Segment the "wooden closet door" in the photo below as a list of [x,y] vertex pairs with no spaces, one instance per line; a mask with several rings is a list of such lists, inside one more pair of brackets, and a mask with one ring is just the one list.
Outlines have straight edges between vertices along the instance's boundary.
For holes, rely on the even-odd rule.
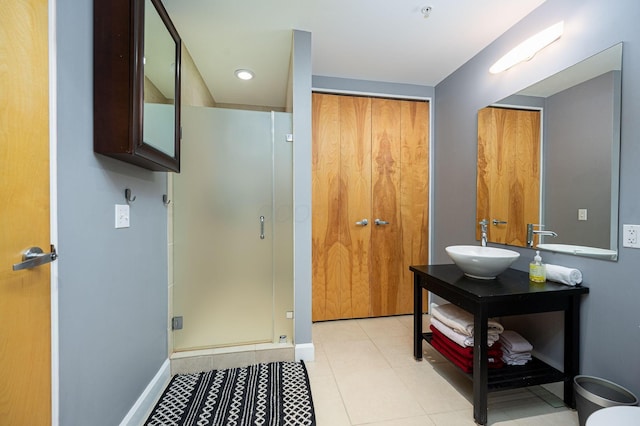
[[370,270],[371,224],[364,226],[355,224],[365,219],[371,222],[371,100],[366,98],[319,94],[313,95],[312,204],[313,217],[312,248],[312,321],[346,318],[358,318],[370,316]]
[[374,221],[378,219],[389,223],[381,225],[372,224],[371,296],[372,316],[380,316],[396,314],[401,292],[402,272],[402,239],[400,218],[401,140],[401,113],[400,102],[386,99],[372,99],[372,212]]
[[[429,103],[322,94],[313,95],[313,190],[312,199],[313,321],[347,318],[357,318],[411,313],[413,308],[413,277],[408,268],[411,264],[428,264],[428,167]],[[389,223],[376,226],[375,218]],[[368,226],[356,225],[367,218]]]
[[[401,199],[400,222],[402,233],[402,250],[401,281],[396,310],[396,314],[413,313],[413,273],[409,270],[409,266],[428,264],[429,206],[429,103],[422,101],[402,101],[401,106]],[[423,306],[426,312],[429,305],[427,292],[424,292]]]
[[329,95],[313,94],[312,101],[312,294],[312,320],[316,321],[340,318],[340,259],[344,257],[339,237],[340,221],[340,106],[338,97]]
[[[341,168],[340,207],[341,211],[340,234],[341,246],[345,249],[341,258],[342,278],[340,285],[340,318],[358,318],[371,316],[370,301],[370,266],[372,222],[371,211],[371,98],[340,96],[340,146]],[[365,226],[355,224],[366,218],[369,223]]]

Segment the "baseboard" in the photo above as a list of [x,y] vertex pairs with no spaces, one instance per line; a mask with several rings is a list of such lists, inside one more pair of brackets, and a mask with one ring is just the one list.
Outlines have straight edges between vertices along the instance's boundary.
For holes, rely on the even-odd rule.
[[137,426],[142,425],[153,408],[154,404],[158,400],[166,386],[170,380],[170,362],[168,358],[162,365],[159,370],[122,421],[119,426]]
[[295,360],[298,361],[302,360],[305,361],[315,361],[315,349],[313,343],[306,343],[304,344],[295,344]]

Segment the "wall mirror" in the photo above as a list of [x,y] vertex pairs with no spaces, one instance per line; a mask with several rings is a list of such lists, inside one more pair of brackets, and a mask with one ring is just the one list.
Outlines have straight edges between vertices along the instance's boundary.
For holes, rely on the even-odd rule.
[[181,40],[160,0],[119,0],[108,2],[94,0],[94,151],[156,171],[180,171],[180,74]]
[[[479,111],[478,124],[477,220],[487,219],[487,240],[492,242],[617,261],[622,49],[620,43]],[[478,225],[476,237],[480,240],[480,229]]]

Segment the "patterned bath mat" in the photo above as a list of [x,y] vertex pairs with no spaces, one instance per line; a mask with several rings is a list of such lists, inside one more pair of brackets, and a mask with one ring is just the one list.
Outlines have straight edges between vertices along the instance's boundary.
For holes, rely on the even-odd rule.
[[182,374],[174,376],[145,423],[148,426],[185,426],[189,425],[206,426],[289,426],[316,426],[315,415],[307,371],[303,362],[275,362],[254,365],[246,367],[191,374]]

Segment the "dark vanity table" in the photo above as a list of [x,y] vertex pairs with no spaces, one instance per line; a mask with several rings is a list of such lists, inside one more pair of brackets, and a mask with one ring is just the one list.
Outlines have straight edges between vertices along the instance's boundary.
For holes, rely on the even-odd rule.
[[[455,264],[413,266],[409,267],[414,274],[414,358],[422,360],[422,340],[431,340],[431,333],[422,333],[422,291],[426,290],[473,314],[474,324],[473,373],[468,375],[473,381],[474,420],[479,424],[487,424],[487,401],[489,392],[564,381],[564,403],[575,409],[572,380],[579,372],[579,343],[580,301],[581,295],[588,293],[589,289],[581,286],[573,287],[551,282],[539,284],[530,283],[527,273],[510,268],[493,280],[479,280],[466,277]],[[487,353],[487,319],[493,317],[538,313],[564,310],[564,373],[535,358],[524,366],[507,366],[497,369],[488,370]]]

